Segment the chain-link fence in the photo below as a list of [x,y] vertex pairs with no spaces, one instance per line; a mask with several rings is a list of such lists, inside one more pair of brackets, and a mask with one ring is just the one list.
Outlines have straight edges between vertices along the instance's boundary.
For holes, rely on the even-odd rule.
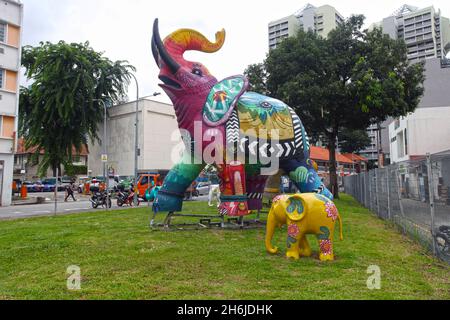
[[374,212],[382,219],[392,221],[404,233],[412,237],[440,258],[450,263],[450,151],[443,153],[419,157],[409,161],[391,165],[385,168],[376,169],[368,172],[350,176],[344,178],[344,184],[345,192],[351,195],[364,206]]

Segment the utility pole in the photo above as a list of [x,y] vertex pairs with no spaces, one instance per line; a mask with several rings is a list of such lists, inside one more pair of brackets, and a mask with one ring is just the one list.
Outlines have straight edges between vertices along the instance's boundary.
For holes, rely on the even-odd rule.
[[136,87],[136,93],[135,114],[135,136],[134,157],[134,186],[133,184],[134,192],[134,196],[133,203],[134,201],[134,206],[137,206],[138,196],[137,184],[138,174],[138,160],[139,154],[138,139],[139,109],[139,85],[136,77],[134,74],[130,73],[130,74],[135,81]]
[[[138,180],[138,159],[140,155],[139,142],[139,101],[141,100],[139,96],[139,86],[137,78],[134,74],[130,73],[135,82],[136,86],[136,91],[135,114],[135,135],[134,158],[134,195],[133,202],[136,207],[138,203],[138,190],[137,186]],[[154,97],[160,95],[160,93],[154,93],[153,95],[149,95]]]
[[[109,193],[109,176],[107,170],[107,161],[108,163],[107,154],[107,107],[105,102],[101,99],[97,99],[93,100],[96,101],[100,102],[103,106],[104,110],[104,120],[103,126],[104,128],[102,145],[103,143],[103,154],[102,158],[103,166],[103,176],[105,180],[106,186],[106,197],[107,195],[106,204],[106,211],[110,210],[109,209],[109,200],[110,202]],[[107,157],[104,160],[103,157]]]

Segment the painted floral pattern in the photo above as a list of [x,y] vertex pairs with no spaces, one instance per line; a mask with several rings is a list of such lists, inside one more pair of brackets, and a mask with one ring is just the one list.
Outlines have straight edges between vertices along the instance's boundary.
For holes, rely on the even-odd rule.
[[299,232],[299,227],[295,224],[290,224],[288,227],[288,236],[294,238],[296,238],[299,234],[300,230]]
[[338,218],[338,211],[335,205],[331,202],[327,202],[325,205],[325,209],[327,213],[327,217],[333,219],[331,220],[336,221]]
[[327,239],[328,240],[321,240],[320,243],[320,250],[323,255],[328,256],[326,255],[331,255],[333,253],[332,250],[332,245],[331,240]]

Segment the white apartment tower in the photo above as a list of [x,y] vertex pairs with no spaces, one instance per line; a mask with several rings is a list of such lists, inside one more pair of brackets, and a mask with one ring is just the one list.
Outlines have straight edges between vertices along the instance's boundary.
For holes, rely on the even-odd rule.
[[19,96],[19,79],[21,48],[21,31],[23,11],[23,6],[19,1],[7,0],[0,0],[0,206],[10,206],[11,200],[14,158],[14,153],[16,149],[17,133],[17,123]]
[[381,22],[374,24],[374,26],[381,27],[384,33],[388,34],[392,39],[404,39],[408,49],[408,57],[411,62],[415,62],[429,58],[445,58],[446,54],[450,51],[450,20],[442,16],[440,10],[436,11],[433,6],[420,9],[416,7],[408,5],[404,5],[392,15],[386,18]]
[[308,3],[304,8],[300,10],[296,13],[287,17],[274,21],[270,22],[268,27],[269,37],[269,48],[272,49],[276,48],[277,44],[287,37],[294,36],[301,28],[306,32],[310,30],[323,37],[327,37],[329,32],[345,21],[343,17],[333,6],[325,5],[319,7],[315,7]]

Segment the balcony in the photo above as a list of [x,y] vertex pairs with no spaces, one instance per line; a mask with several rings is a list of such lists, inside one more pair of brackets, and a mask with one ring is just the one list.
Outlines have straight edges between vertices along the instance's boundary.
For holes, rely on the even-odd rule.
[[441,67],[444,68],[450,68],[450,59],[444,58],[445,59],[441,59]]

